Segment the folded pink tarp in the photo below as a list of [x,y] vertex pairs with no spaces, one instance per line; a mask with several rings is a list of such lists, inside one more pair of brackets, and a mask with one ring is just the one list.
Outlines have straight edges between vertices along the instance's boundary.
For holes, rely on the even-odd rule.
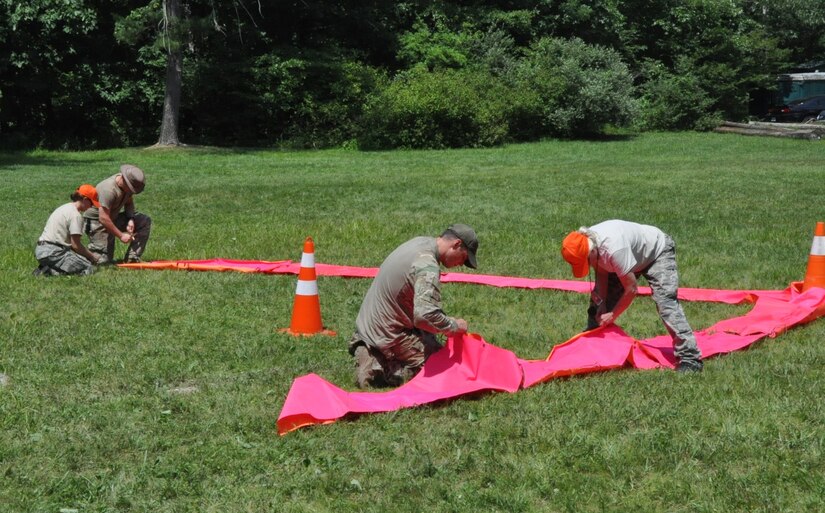
[[[444,348],[429,359],[420,373],[408,383],[396,389],[383,393],[347,392],[312,374],[295,379],[277,421],[278,432],[282,435],[304,426],[334,422],[347,414],[385,412],[482,391],[499,391],[514,392],[554,378],[626,367],[649,369],[662,367],[673,368],[675,361],[670,337],[666,335],[640,341],[629,336],[617,326],[613,325],[577,335],[567,342],[555,346],[546,360],[525,360],[517,358],[513,353],[488,343],[479,335],[468,335],[449,338]],[[796,283],[784,291],[784,300],[776,296],[756,297],[756,305],[748,314],[716,323],[708,329],[696,331],[697,342],[705,358],[745,348],[765,336],[772,337],[793,326],[813,320],[825,314],[825,289],[815,288],[802,293]]]
[[[300,264],[289,260],[269,261],[210,259],[208,260],[179,260],[124,264],[118,266],[130,269],[204,271],[230,271],[250,273],[281,274],[299,274]],[[593,285],[585,281],[543,279],[450,272],[441,274],[441,283],[463,283],[483,285],[505,288],[548,289],[584,293],[589,293]],[[789,291],[763,290],[742,291],[692,288],[679,288],[679,298],[688,301],[705,301],[732,304],[753,303],[757,297],[773,297],[784,299]],[[315,267],[317,276],[328,276],[358,278],[374,278],[377,274],[379,268],[370,268],[317,263]],[[650,295],[650,287],[639,287],[639,295]]]

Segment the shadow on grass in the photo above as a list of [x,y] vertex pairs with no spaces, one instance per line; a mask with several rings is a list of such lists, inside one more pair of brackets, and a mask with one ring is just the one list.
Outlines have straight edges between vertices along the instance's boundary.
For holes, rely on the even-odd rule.
[[571,140],[576,140],[588,142],[625,142],[635,140],[639,135],[635,133],[608,133],[604,134],[597,134],[568,139]]
[[433,151],[468,150],[468,149],[483,150],[491,150],[498,149],[513,145],[522,145],[555,141],[574,142],[625,142],[634,140],[638,138],[640,134],[632,132],[617,132],[613,133],[578,135],[567,137],[545,137],[533,140],[518,140],[496,145],[474,148],[466,146],[424,147],[419,147],[411,148],[382,146],[374,147],[358,148],[358,153],[377,153],[399,151],[411,152],[416,151],[426,152]]
[[38,154],[34,154],[22,152],[0,152],[0,170],[9,170],[8,168],[15,166],[63,167],[69,165],[86,164],[90,164],[108,160],[108,158],[67,159],[61,152]]
[[113,152],[130,152],[146,152],[155,154],[174,153],[206,155],[239,155],[262,152],[281,151],[291,151],[274,148],[251,148],[184,145],[182,146],[157,146],[115,149],[111,150],[68,151],[52,150],[0,150],[0,170],[8,170],[13,167],[37,166],[42,167],[58,167],[96,164],[120,160]]

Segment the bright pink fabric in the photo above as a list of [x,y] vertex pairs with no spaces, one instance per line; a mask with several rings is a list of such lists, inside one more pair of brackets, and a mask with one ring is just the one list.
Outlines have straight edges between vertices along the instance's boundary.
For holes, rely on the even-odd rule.
[[[277,422],[278,432],[282,435],[304,426],[332,422],[350,413],[371,413],[389,411],[481,391],[503,391],[512,392],[555,378],[577,374],[602,371],[622,367],[649,369],[661,367],[674,368],[674,361],[671,338],[666,335],[640,341],[633,339],[617,326],[609,326],[581,334],[564,343],[555,346],[546,360],[522,360],[510,352],[487,343],[478,335],[449,338],[446,346],[427,361],[421,373],[408,383],[394,390],[382,393],[346,392],[312,374],[297,378],[288,394]],[[707,329],[696,331],[697,342],[705,358],[745,348],[765,336],[772,337],[793,326],[813,320],[825,314],[825,289],[813,289],[801,294],[797,285],[793,285],[784,293],[785,300],[779,299],[779,293],[763,297],[756,296],[756,306],[746,315],[720,322]]]
[[[450,338],[444,348],[429,359],[420,373],[408,383],[391,391],[379,393],[344,391],[314,374],[295,378],[276,423],[281,435],[304,426],[333,422],[348,414],[386,412],[482,391],[500,391],[513,392],[554,378],[624,367],[643,369],[675,367],[671,338],[666,335],[640,341],[632,338],[615,325],[578,335],[554,347],[546,360],[522,360],[511,352],[488,343],[479,335]],[[708,301],[732,304],[756,303],[746,315],[721,321],[704,330],[696,331],[697,342],[704,358],[745,348],[763,337],[773,337],[791,327],[808,322],[825,315],[825,289],[813,288],[803,293],[799,283],[794,283],[786,289],[738,291],[707,289],[679,288],[679,299],[691,301]],[[287,260],[274,262],[214,259],[210,260],[170,261],[120,265],[125,268],[248,272],[278,274],[298,274],[301,265]],[[588,294],[591,284],[583,281],[552,280],[459,273],[442,273],[442,283],[467,283],[501,287],[562,290]],[[357,277],[372,278],[379,269],[316,264],[316,273],[321,276]],[[650,288],[640,287],[640,294],[650,294]]]
[[373,413],[390,411],[477,392],[491,390],[513,392],[518,390],[522,381],[522,372],[517,359],[513,353],[487,343],[476,334],[450,339],[444,348],[429,358],[421,372],[406,384],[393,390],[381,393],[361,392],[345,392],[315,374],[306,375],[295,379],[286,399],[277,423],[279,433],[283,434],[303,426],[333,422],[349,413]]
[[743,335],[760,334],[773,337],[781,333],[789,327],[810,321],[821,316],[825,313],[825,289],[819,288],[812,288],[802,294],[800,283],[794,283],[786,291],[786,299],[781,299],[777,297],[761,298],[747,315],[721,321],[707,329],[711,332],[716,331],[732,333]]
[[550,379],[578,374],[602,371],[624,366],[628,363],[635,341],[616,325],[579,334],[568,341],[554,347],[546,360],[519,360],[524,374],[522,386],[526,388]]
[[[209,260],[189,260],[159,261],[143,263],[119,264],[122,268],[137,269],[207,271],[232,271],[252,273],[281,274],[298,274],[301,265],[288,260],[276,261],[261,261],[213,259]],[[441,283],[463,283],[484,285],[507,288],[542,289],[561,290],[582,293],[589,293],[592,286],[586,281],[541,279],[451,272],[446,272],[441,275]],[[757,297],[775,297],[782,300],[788,295],[788,291],[761,290],[739,291],[711,289],[679,288],[679,298],[688,301],[701,301],[718,302],[730,304],[753,303]],[[377,274],[379,268],[370,268],[316,263],[316,275],[321,276],[331,276],[357,278],[374,278]],[[639,287],[639,295],[650,295],[650,287]]]

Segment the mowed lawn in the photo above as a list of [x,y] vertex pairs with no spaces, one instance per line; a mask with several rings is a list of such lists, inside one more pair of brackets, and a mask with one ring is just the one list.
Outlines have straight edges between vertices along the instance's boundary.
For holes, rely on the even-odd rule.
[[[319,282],[323,319],[338,336],[296,339],[277,331],[290,323],[296,276],[103,269],[91,277],[35,278],[33,248],[49,214],[82,182],[98,183],[128,161],[147,171],[147,187],[135,201],[155,222],[145,259],[299,259],[305,236],[315,238],[317,262],[375,267],[399,244],[416,235],[436,235],[451,222],[467,222],[479,232],[479,273],[572,280],[569,268],[559,255],[560,240],[571,230],[615,217],[657,225],[676,239],[682,286],[736,289],[780,289],[803,278],[816,221],[825,219],[825,143],[713,134],[686,133],[631,136],[584,142],[548,142],[482,150],[385,152],[191,149],[0,153],[0,292],[0,512],[320,512],[324,511],[589,512],[743,512],[822,511],[825,494],[825,321],[816,321],[739,352],[707,361],[703,374],[623,370],[552,381],[514,394],[486,394],[392,413],[362,416],[278,436],[274,425],[293,378],[312,372],[353,391],[353,363],[345,348],[369,280],[321,277]],[[583,328],[587,297],[580,294],[444,284],[445,311],[468,320],[472,331],[526,359],[539,359]],[[632,337],[645,338],[665,333],[650,298],[639,298],[619,322]],[[749,311],[749,306],[683,303],[694,329]]]

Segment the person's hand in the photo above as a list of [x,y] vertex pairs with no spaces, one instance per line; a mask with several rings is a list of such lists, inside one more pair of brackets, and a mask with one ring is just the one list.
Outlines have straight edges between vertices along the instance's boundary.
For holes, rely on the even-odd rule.
[[134,219],[129,219],[126,228],[127,233],[132,234],[134,234],[135,228],[135,226]]
[[120,237],[120,241],[125,244],[129,244],[133,239],[133,235],[130,233],[123,232]]
[[600,326],[605,326],[614,323],[614,316],[613,312],[607,312],[599,315],[597,318]]
[[460,334],[462,333],[466,333],[468,330],[468,322],[463,319],[454,319],[456,320],[457,328],[455,332]]

